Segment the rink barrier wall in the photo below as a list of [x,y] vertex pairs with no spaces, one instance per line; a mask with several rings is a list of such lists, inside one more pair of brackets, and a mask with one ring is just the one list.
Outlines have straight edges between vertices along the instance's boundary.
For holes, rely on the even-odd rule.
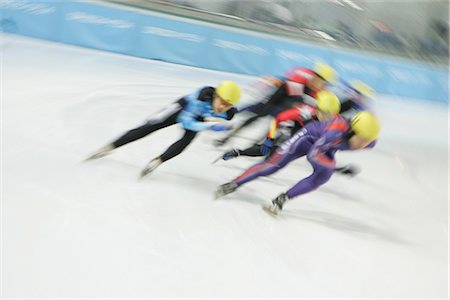
[[311,67],[315,61],[322,61],[332,65],[346,80],[359,79],[374,87],[379,93],[402,97],[421,99],[448,103],[448,68],[403,59],[334,48],[328,48],[258,33],[187,19],[122,7],[100,2],[27,1],[21,0],[0,0],[1,20],[1,30],[6,32],[134,56],[215,70],[253,75],[269,74],[274,75],[284,74],[290,67],[298,65]]

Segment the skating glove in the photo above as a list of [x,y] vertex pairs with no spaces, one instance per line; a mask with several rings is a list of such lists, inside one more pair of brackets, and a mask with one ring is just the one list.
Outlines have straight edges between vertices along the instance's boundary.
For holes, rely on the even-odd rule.
[[352,177],[357,175],[360,171],[361,170],[357,167],[349,164],[342,167],[336,168],[335,171],[341,174],[346,175]]
[[273,139],[271,139],[267,138],[261,146],[260,149],[261,153],[265,156],[268,156],[270,153],[272,149],[273,145]]
[[216,131],[227,131],[232,129],[232,126],[231,125],[221,124],[215,124],[210,127],[211,130]]

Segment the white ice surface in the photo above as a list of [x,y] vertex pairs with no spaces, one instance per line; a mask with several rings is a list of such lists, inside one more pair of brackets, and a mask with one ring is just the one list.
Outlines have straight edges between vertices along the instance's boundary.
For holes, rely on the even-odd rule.
[[[101,146],[142,122],[154,112],[185,94],[205,85],[215,85],[225,79],[232,79],[244,85],[254,81],[252,77],[204,70],[1,34],[1,138],[1,197],[1,284],[3,297],[84,298],[184,297],[301,298],[416,298],[448,297],[448,106],[415,101],[377,98],[377,110],[383,122],[383,131],[378,146],[372,151],[338,153],[338,164],[355,163],[364,171],[352,180],[337,174],[324,186],[287,204],[282,215],[275,219],[263,213],[262,206],[312,171],[305,159],[300,159],[273,176],[255,181],[221,200],[213,201],[213,193],[217,186],[233,178],[258,160],[243,158],[211,165],[212,161],[227,148],[215,149],[211,141],[222,134],[203,132],[184,153],[163,165],[145,180],[137,180],[139,172],[150,159],[164,151],[182,133],[178,125],[166,129],[119,149],[112,155],[97,161],[85,163],[80,162]],[[242,146],[250,143],[248,139],[236,138],[232,144]],[[243,133],[248,137],[258,137],[253,129]]]

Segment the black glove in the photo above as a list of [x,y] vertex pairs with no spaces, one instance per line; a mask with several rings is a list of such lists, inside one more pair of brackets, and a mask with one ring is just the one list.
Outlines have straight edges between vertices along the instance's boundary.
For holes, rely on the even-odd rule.
[[361,170],[357,167],[349,164],[342,167],[336,168],[335,167],[335,171],[341,174],[346,175],[352,177],[357,175],[360,171]]

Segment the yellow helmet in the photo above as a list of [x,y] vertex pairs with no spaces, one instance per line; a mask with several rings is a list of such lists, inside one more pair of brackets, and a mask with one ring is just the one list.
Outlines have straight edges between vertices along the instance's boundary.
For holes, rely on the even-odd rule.
[[378,136],[380,132],[380,123],[377,117],[373,113],[366,111],[362,111],[357,114],[352,118],[351,125],[352,131],[357,135],[369,141],[375,140]]
[[341,107],[340,102],[337,96],[333,93],[329,91],[321,90],[316,94],[317,106],[318,110],[327,113],[335,114],[339,113]]
[[314,66],[314,72],[316,73],[326,81],[330,82],[331,83],[336,82],[338,78],[338,75],[336,71],[330,66],[326,64],[322,63],[316,63]]
[[369,97],[375,93],[376,92],[374,89],[363,82],[358,80],[354,80],[350,82],[351,87],[358,92],[364,96]]
[[223,81],[215,90],[218,96],[224,100],[225,101],[233,105],[234,105],[238,104],[241,96],[241,90],[239,86],[239,85],[232,81]]

